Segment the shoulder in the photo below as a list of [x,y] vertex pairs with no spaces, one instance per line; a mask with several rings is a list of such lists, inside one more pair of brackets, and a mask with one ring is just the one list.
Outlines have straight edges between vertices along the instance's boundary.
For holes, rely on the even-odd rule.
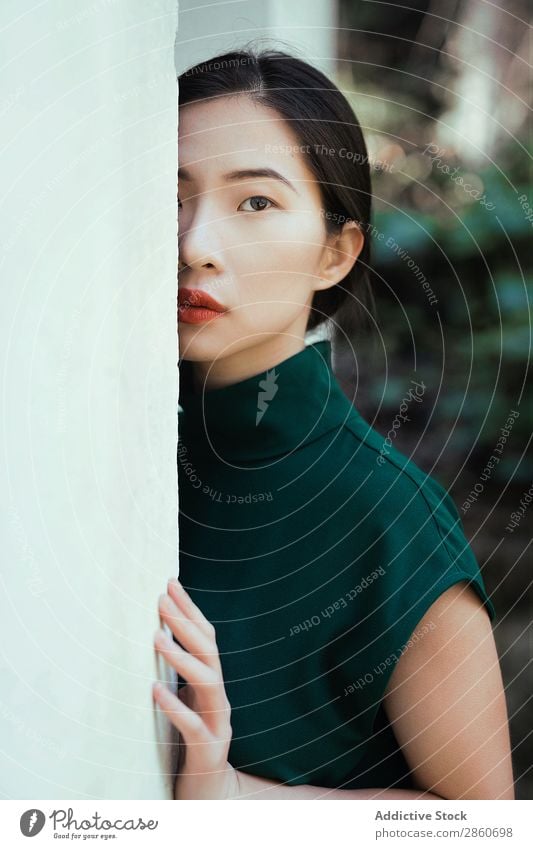
[[391,527],[392,511],[401,510],[395,514],[402,517],[402,524],[428,520],[432,530],[447,533],[453,525],[462,524],[453,498],[433,474],[422,470],[412,459],[392,445],[354,409],[343,424],[343,441],[346,453],[352,459],[346,464],[344,474],[348,483],[365,483],[361,490],[361,497],[369,506],[373,503],[380,503],[380,510],[376,512],[376,518]]
[[391,623],[401,615],[404,623],[403,636],[410,636],[406,631],[447,588],[462,579],[469,581],[480,599],[485,605],[491,619],[495,619],[495,608],[486,590],[476,557],[465,535],[464,528],[453,498],[438,480],[393,446],[383,451],[384,438],[363,419],[354,409],[354,414],[347,417],[344,427],[343,443],[346,456],[350,458],[345,470],[346,484],[358,487],[354,515],[360,537],[368,541],[368,559],[378,563],[386,570],[386,577],[380,581],[379,592],[385,595],[383,610]]

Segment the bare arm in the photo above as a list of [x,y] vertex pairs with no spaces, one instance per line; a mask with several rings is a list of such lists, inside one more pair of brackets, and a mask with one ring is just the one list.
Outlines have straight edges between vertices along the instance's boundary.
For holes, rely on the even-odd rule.
[[335,789],[310,785],[300,785],[290,786],[245,773],[241,771],[237,771],[239,787],[239,794],[236,799],[314,799],[398,799],[442,800],[440,796],[424,791],[380,788],[364,789]]
[[444,592],[429,609],[421,624],[433,622],[437,625],[423,639],[406,648],[395,667],[385,694],[384,707],[417,785],[438,793],[445,799],[515,799],[507,711],[500,666],[489,616],[475,590],[461,580]]

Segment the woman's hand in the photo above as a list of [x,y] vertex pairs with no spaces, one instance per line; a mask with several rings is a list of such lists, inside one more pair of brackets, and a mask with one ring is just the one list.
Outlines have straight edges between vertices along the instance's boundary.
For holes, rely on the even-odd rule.
[[154,683],[153,692],[155,700],[179,732],[185,745],[183,757],[179,759],[175,790],[175,799],[230,799],[239,796],[239,785],[237,773],[227,760],[232,734],[230,720],[231,708],[225,691],[214,627],[205,617],[175,577],[168,581],[168,593],[159,597],[159,613],[183,648],[179,646],[160,629],[155,636],[155,646],[171,667],[187,681],[187,685],[179,689],[179,698],[160,682]]

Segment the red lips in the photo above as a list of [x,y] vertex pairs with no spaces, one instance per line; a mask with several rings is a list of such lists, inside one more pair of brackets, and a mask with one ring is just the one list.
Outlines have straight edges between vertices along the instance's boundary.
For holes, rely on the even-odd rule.
[[204,308],[218,312],[225,312],[227,308],[206,292],[198,289],[192,289],[183,287],[178,289],[178,304],[181,309],[196,308]]
[[228,309],[217,301],[207,293],[198,289],[178,288],[178,320],[185,323],[194,324],[222,318]]

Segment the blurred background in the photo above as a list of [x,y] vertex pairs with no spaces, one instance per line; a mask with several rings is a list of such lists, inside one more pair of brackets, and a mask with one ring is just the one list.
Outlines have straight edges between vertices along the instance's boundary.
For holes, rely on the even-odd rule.
[[181,4],[176,47],[177,71],[253,40],[297,53],[329,74],[349,98],[363,128],[371,160],[374,198],[372,283],[376,307],[375,317],[349,341],[353,349],[336,348],[335,365],[339,379],[363,416],[386,437],[413,378],[425,384],[423,403],[409,405],[410,420],[394,431],[394,445],[450,490],[498,613],[494,629],[505,682],[518,798],[532,798],[530,646],[527,637],[531,617],[530,568],[532,466],[529,451],[532,430],[531,401],[526,393],[531,341],[530,309],[531,267],[527,249],[533,221],[533,202],[529,193],[531,146],[529,127],[528,3],[524,0],[485,2],[481,0],[413,0],[400,4],[370,0],[316,0],[312,3],[274,0],[210,3],[209,16],[189,0]]
[[532,200],[529,192],[531,169],[527,3],[518,0],[508,3],[411,1],[406,5],[340,0],[338,7],[336,83],[347,93],[364,129],[371,159],[375,205],[373,282],[379,339],[356,342],[357,369],[350,354],[340,358],[339,370],[346,384],[357,382],[357,409],[386,436],[412,376],[427,385],[423,403],[409,405],[410,422],[396,431],[395,444],[450,490],[497,611],[495,634],[506,687],[518,797],[532,799],[531,749],[531,645],[526,638],[531,618],[531,506],[533,471],[529,449],[532,429],[531,398],[526,387],[531,347],[530,313]]

